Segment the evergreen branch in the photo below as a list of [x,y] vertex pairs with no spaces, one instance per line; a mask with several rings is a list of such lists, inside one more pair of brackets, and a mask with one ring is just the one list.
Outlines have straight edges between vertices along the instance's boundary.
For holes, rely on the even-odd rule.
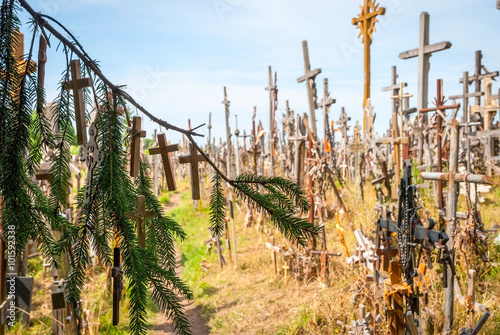
[[225,228],[225,202],[224,195],[222,190],[221,179],[220,175],[217,172],[212,179],[213,186],[212,191],[210,198],[210,216],[209,220],[211,228],[215,236],[221,236]]

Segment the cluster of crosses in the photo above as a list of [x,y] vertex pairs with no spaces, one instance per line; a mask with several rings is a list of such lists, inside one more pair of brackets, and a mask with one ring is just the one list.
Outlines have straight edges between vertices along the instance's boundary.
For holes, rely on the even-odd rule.
[[[442,266],[445,291],[445,318],[444,331],[447,335],[453,326],[453,306],[455,300],[465,305],[470,318],[462,334],[476,334],[488,319],[489,309],[475,300],[476,272],[470,268],[467,296],[457,294],[457,280],[455,276],[455,239],[466,234],[474,242],[484,238],[485,231],[476,207],[470,206],[467,213],[457,213],[460,182],[467,186],[467,199],[472,198],[470,184],[492,184],[491,174],[500,172],[498,165],[500,158],[500,128],[494,121],[500,105],[500,91],[494,94],[492,81],[500,72],[489,72],[483,64],[481,51],[477,51],[474,73],[465,72],[457,79],[463,86],[463,92],[445,99],[443,81],[438,79],[434,107],[428,107],[430,55],[451,48],[451,42],[430,44],[429,14],[424,12],[420,17],[420,33],[418,48],[400,53],[400,59],[418,58],[418,84],[417,107],[410,109],[410,94],[404,93],[407,84],[398,80],[397,67],[392,67],[391,84],[381,90],[391,92],[392,106],[391,127],[383,139],[374,133],[375,116],[370,101],[370,50],[377,17],[386,11],[372,0],[364,0],[360,15],[351,22],[360,29],[364,45],[364,118],[351,129],[350,118],[342,106],[337,121],[329,121],[336,99],[331,98],[327,78],[323,79],[323,97],[318,102],[316,79],[321,73],[320,67],[312,71],[307,41],[303,41],[304,74],[296,80],[307,85],[308,112],[297,116],[286,100],[286,112],[282,116],[281,131],[276,119],[278,104],[277,74],[269,67],[268,86],[264,89],[269,92],[269,130],[256,123],[257,110],[255,106],[249,134],[240,132],[235,115],[236,127],[232,133],[230,125],[230,100],[225,86],[223,98],[226,124],[226,140],[216,145],[211,133],[211,113],[208,124],[208,140],[204,151],[196,144],[183,139],[182,144],[169,144],[165,133],[155,134],[153,147],[144,155],[141,139],[146,137],[141,118],[137,116],[130,120],[130,176],[135,179],[139,174],[141,156],[151,161],[155,194],[159,193],[162,182],[169,191],[176,191],[176,181],[189,175],[193,200],[200,204],[203,180],[214,172],[199,164],[210,158],[230,179],[243,173],[288,177],[307,189],[311,207],[308,220],[323,227],[319,246],[314,239],[302,250],[287,245],[278,246],[273,235],[265,246],[271,250],[274,273],[283,272],[286,283],[290,272],[298,280],[307,280],[319,275],[328,285],[330,271],[329,258],[343,256],[338,252],[328,251],[325,221],[331,216],[337,219],[337,231],[345,250],[346,261],[350,264],[362,264],[369,269],[375,297],[387,312],[387,321],[391,334],[418,334],[417,314],[431,314],[428,309],[419,307],[428,297],[416,287],[417,275],[424,276],[426,267],[415,263],[415,255],[425,254],[431,268],[431,252],[435,251],[435,261]],[[81,78],[80,60],[71,60],[71,79],[63,84],[63,88],[72,92],[79,155],[70,163],[73,178],[79,190],[83,171],[86,175],[84,203],[88,203],[92,187],[93,172],[102,161],[102,149],[98,145],[98,130],[95,122],[86,120],[84,89],[93,85],[91,78]],[[362,189],[366,180],[370,180],[377,193],[379,218],[374,225],[373,239],[367,238],[361,227],[356,229],[342,197],[342,188],[347,180],[355,183],[359,198],[363,196]],[[53,278],[52,301],[55,334],[62,334],[71,328],[71,312],[64,299],[67,264],[59,270],[49,269]],[[413,167],[420,172],[418,177],[433,183],[435,205],[439,209],[438,228],[431,218],[425,225],[417,215],[418,186],[414,182]],[[19,294],[16,303],[23,311],[23,322],[28,323],[33,279],[27,276],[27,259],[36,253],[30,245],[17,261],[18,286],[26,294]],[[119,308],[123,290],[120,246],[117,238],[114,243],[113,284],[113,325],[119,324]],[[358,320],[344,326],[353,334],[375,334],[381,318],[377,309],[372,317],[360,303]],[[136,222],[137,234],[140,246],[146,248],[145,224],[154,214],[146,209],[145,195],[137,195],[135,210],[127,216]],[[37,63],[24,61],[23,35],[18,31],[16,57],[19,73],[35,73]],[[230,260],[237,266],[236,242],[232,201],[230,201],[230,216],[226,221],[233,221],[232,249],[227,224],[225,238]],[[51,178],[49,153],[33,179],[48,189]],[[47,41],[41,36],[38,62],[38,82],[43,88]],[[216,245],[221,267],[226,264],[220,237],[210,232],[210,238],[206,240],[208,253]],[[357,241],[356,251],[350,255],[341,221],[346,222]],[[9,303],[3,289],[0,293],[0,333],[6,321]],[[248,208],[245,225],[262,221],[262,214]],[[70,190],[65,215],[72,221],[72,195]],[[318,131],[316,113],[320,107],[323,113],[323,129]],[[330,188],[334,194],[335,206],[329,209],[326,199]],[[53,105],[47,104],[45,110],[48,119],[52,121]],[[278,269],[278,254],[283,257],[282,268]],[[60,132],[56,125],[51,124],[54,134]],[[480,313],[483,317],[476,323],[475,313]],[[461,121],[457,121],[458,111],[462,111]],[[6,274],[3,270],[1,281],[5,282]],[[53,231],[54,236],[60,236],[61,232]],[[474,83],[473,93],[468,91]]]

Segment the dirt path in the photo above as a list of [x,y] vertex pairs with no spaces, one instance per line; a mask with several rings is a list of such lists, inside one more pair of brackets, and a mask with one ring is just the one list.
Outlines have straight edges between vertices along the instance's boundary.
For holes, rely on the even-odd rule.
[[[210,329],[201,315],[201,306],[196,306],[182,297],[180,303],[184,306],[186,315],[190,323],[191,327],[192,333],[196,335],[206,335],[210,334]],[[153,325],[150,328],[148,333],[157,335],[162,334],[175,334],[173,323],[160,313],[152,320]],[[177,193],[172,195],[168,203],[163,207],[166,212],[174,208],[178,203],[180,199],[180,194]],[[181,256],[177,249],[177,264],[176,273],[179,274],[182,272],[183,268],[181,264]]]

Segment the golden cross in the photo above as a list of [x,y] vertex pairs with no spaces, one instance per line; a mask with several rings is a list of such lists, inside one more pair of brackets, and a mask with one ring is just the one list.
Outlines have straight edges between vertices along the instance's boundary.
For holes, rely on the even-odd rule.
[[[361,12],[358,17],[352,19],[352,24],[358,27],[360,30],[358,37],[362,35],[362,40],[364,44],[364,96],[363,107],[366,107],[367,99],[370,99],[370,49],[373,31],[376,31],[375,24],[377,21],[376,16],[385,14],[385,8],[375,4],[375,0],[364,0],[364,5],[360,6]],[[365,120],[366,118],[366,111],[365,113]]]

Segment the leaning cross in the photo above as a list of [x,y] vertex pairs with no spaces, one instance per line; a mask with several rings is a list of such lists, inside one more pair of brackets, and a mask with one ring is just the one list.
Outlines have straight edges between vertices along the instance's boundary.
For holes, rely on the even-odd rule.
[[316,137],[317,132],[316,123],[315,110],[317,106],[316,101],[317,99],[315,79],[316,76],[321,73],[321,69],[316,69],[311,72],[310,65],[309,54],[308,49],[308,45],[306,39],[302,43],[304,60],[305,74],[297,79],[297,82],[300,83],[306,81],[306,85],[308,93],[309,110],[310,114],[311,122],[311,128]]
[[149,150],[149,155],[155,155],[159,154],[161,155],[164,168],[165,176],[167,184],[169,191],[173,191],[176,190],[176,185],[175,180],[172,169],[172,162],[169,153],[174,152],[179,150],[179,144],[167,145],[166,136],[165,134],[158,134],[157,136],[159,147],[151,148]]
[[146,131],[141,129],[141,125],[142,121],[141,117],[135,116],[133,119],[133,125],[131,129],[131,149],[130,172],[130,177],[137,177],[139,173],[140,144],[140,138],[146,137]]
[[428,84],[430,64],[430,57],[432,53],[448,49],[453,45],[449,42],[442,42],[430,45],[429,44],[429,14],[426,12],[422,12],[420,16],[420,31],[419,46],[418,48],[400,53],[399,58],[402,59],[408,59],[418,57],[418,104],[417,108],[420,110],[427,107],[428,101]]
[[71,80],[63,83],[62,86],[64,90],[73,90],[73,96],[76,122],[77,140],[78,145],[85,145],[87,142],[86,123],[85,112],[85,105],[83,93],[83,88],[92,86],[92,78],[81,78],[80,60],[72,60],[70,64],[71,68]]
[[137,232],[139,243],[142,248],[146,248],[146,238],[145,219],[154,217],[153,212],[145,210],[145,204],[146,200],[144,195],[138,195],[136,198],[137,208],[136,213],[132,214],[127,214],[128,218],[136,221],[137,228]]
[[191,178],[192,200],[199,200],[200,198],[199,172],[198,167],[199,162],[205,161],[205,158],[197,153],[195,146],[190,142],[190,155],[179,156],[179,161],[181,164],[185,164],[189,163],[191,166]]
[[[374,2],[376,0],[364,0],[364,5],[360,6],[361,12],[358,17],[352,19],[352,24],[358,27],[360,30],[358,37],[362,35],[362,40],[364,44],[364,94],[363,107],[366,107],[368,99],[370,98],[370,75],[371,71],[370,66],[370,49],[374,32],[375,30],[375,23],[379,21],[375,18],[379,15],[385,15],[385,8],[380,6]],[[366,120],[366,112],[363,119]],[[362,130],[366,133],[366,128]]]

